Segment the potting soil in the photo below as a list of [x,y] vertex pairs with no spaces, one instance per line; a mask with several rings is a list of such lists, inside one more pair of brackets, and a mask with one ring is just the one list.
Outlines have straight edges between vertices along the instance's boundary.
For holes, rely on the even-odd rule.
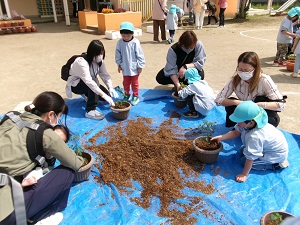
[[299,144],[300,136],[282,130],[289,143],[289,157],[290,167],[281,171],[251,171],[245,183],[239,183],[235,181],[235,176],[243,170],[239,154],[235,154],[241,145],[240,139],[223,141],[224,148],[215,163],[205,165],[197,162],[193,156],[192,148],[192,139],[199,135],[196,128],[205,120],[218,122],[214,136],[227,132],[231,128],[225,128],[225,111],[223,107],[215,107],[207,116],[196,119],[187,119],[181,116],[188,108],[183,109],[175,107],[170,91],[145,89],[140,91],[140,103],[131,108],[129,118],[124,121],[118,121],[114,119],[107,104],[99,104],[99,109],[106,115],[104,120],[100,121],[84,118],[84,110],[86,102],[81,98],[74,99],[67,102],[69,109],[67,123],[72,132],[82,136],[84,147],[95,156],[96,160],[89,180],[75,185],[71,189],[67,208],[63,211],[64,217],[62,224],[68,225],[95,224],[189,224],[227,224],[248,225],[259,224],[260,217],[267,211],[276,210],[282,210],[300,216],[300,195],[299,186],[300,182],[299,171],[300,159]]

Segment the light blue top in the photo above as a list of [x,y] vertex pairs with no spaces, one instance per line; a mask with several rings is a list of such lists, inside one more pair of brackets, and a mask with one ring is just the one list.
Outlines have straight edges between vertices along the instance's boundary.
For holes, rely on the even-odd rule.
[[282,22],[279,29],[277,37],[277,43],[285,44],[292,43],[293,39],[293,38],[287,35],[281,32],[285,30],[291,33],[293,33],[293,29],[292,20],[291,20],[286,17],[285,17]]
[[133,39],[127,42],[122,39],[120,39],[117,43],[115,55],[115,58],[116,64],[122,68],[122,72],[123,76],[134,76],[138,74],[137,68],[144,68],[145,66],[145,59],[143,51],[141,47],[140,42],[139,40],[133,37]]
[[177,30],[178,28],[177,24],[178,20],[178,17],[176,13],[172,13],[171,15],[170,11],[167,15],[166,20],[166,28],[169,30]]
[[268,123],[263,128],[259,128],[255,127],[254,129],[250,130],[245,130],[237,125],[234,126],[236,130],[241,133],[241,138],[242,142],[245,147],[243,152],[245,156],[248,160],[253,160],[260,159],[260,160],[271,164],[284,162],[288,156],[288,145],[283,133],[272,125]]
[[[300,54],[300,44],[299,41],[295,49],[294,54]],[[300,38],[300,30],[299,28],[296,32],[296,37],[299,38]]]
[[194,95],[193,99],[194,107],[195,105],[195,110],[204,116],[208,114],[209,112],[215,105],[214,99],[215,99],[214,93],[213,91],[206,81],[202,80],[200,80],[193,83],[194,84],[189,84],[189,85],[178,92],[178,96],[184,99],[188,96],[190,95]]

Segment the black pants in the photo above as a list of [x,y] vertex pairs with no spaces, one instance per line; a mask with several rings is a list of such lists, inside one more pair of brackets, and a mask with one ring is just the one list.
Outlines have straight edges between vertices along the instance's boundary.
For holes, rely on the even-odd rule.
[[[87,101],[86,108],[86,112],[88,112],[92,110],[95,110],[99,100],[102,101],[104,101],[104,99],[98,95],[93,92],[81,79],[77,86],[71,88],[72,92],[76,94],[82,94],[86,95],[88,99]],[[110,96],[109,91],[103,86],[101,84],[99,88],[106,94]]]
[[73,17],[76,18],[77,16],[77,3],[76,2],[72,3],[73,5]]
[[[27,218],[35,223],[38,221],[63,210],[66,208],[71,185],[74,179],[74,170],[70,169],[63,166],[58,166],[39,180],[38,180],[37,184],[24,188],[24,195],[26,211]],[[0,222],[0,225],[13,225],[16,223],[15,218],[15,213],[14,211],[6,218]]]
[[[268,116],[268,123],[272,124],[275,127],[279,126],[280,118],[277,112],[275,111],[269,110],[265,110]],[[226,127],[233,127],[236,123],[231,121],[229,118],[229,117],[234,111],[236,107],[234,104],[233,106],[229,106],[225,107],[226,113]],[[263,99],[265,100],[259,99],[255,99],[254,102],[259,102],[266,101],[267,103],[268,99],[268,98]],[[237,99],[235,98],[229,98],[232,99]]]
[[190,95],[188,96],[187,96],[186,100],[189,107],[189,110],[192,112],[196,112],[195,107],[193,101],[193,99],[194,95]]
[[219,19],[219,26],[224,26],[224,22],[225,18],[224,20],[224,15],[226,8],[220,8],[219,17],[220,21]]
[[[158,73],[156,77],[156,81],[160,84],[165,85],[170,84],[174,84],[171,78],[172,77],[166,77],[163,70],[165,69],[161,69]],[[202,68],[202,71],[198,71],[200,76],[201,76],[202,81],[204,78],[204,71]],[[184,82],[185,84],[185,79],[183,78],[178,78],[179,80],[179,82]]]

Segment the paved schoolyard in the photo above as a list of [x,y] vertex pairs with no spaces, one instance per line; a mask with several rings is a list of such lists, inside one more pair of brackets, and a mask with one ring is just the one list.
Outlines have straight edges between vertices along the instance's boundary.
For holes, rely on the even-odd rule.
[[[0,74],[1,81],[0,86],[1,93],[0,114],[12,109],[20,102],[32,100],[39,93],[46,90],[53,90],[65,97],[64,81],[60,79],[60,69],[70,56],[86,51],[87,46],[92,39],[99,39],[104,43],[106,50],[106,66],[112,77],[114,86],[122,85],[122,75],[118,74],[116,65],[114,61],[114,53],[117,40],[108,40],[102,35],[93,35],[80,32],[78,24],[73,23],[67,28],[63,21],[58,23],[49,23],[37,24],[38,33],[4,35],[0,36],[1,49]],[[283,17],[276,17],[260,16],[250,20],[250,22],[226,20],[225,29],[218,29],[213,25],[200,30],[195,30],[198,37],[204,44],[207,55],[207,59],[204,67],[206,79],[217,94],[235,71],[237,58],[244,51],[256,51],[261,59],[264,72],[270,75],[278,86],[281,92],[288,95],[286,110],[280,114],[281,118],[280,128],[293,133],[299,133],[298,128],[300,124],[298,108],[299,87],[300,79],[291,78],[284,67],[275,67],[272,63],[276,50],[276,37],[278,28]],[[146,59],[146,67],[140,77],[140,88],[167,88],[157,84],[155,80],[156,73],[164,66],[166,53],[170,45],[164,43],[156,44],[152,42],[152,34],[146,33],[146,26],[152,23],[143,23],[143,35],[139,37]],[[193,29],[190,27],[179,28],[175,35],[176,41],[185,29]]]

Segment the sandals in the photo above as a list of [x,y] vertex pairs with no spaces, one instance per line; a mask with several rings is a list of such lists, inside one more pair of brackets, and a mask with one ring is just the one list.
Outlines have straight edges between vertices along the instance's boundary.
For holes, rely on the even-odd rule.
[[189,118],[198,118],[199,117],[199,113],[198,112],[194,112],[188,111],[189,112],[185,112],[183,115],[184,117]]

